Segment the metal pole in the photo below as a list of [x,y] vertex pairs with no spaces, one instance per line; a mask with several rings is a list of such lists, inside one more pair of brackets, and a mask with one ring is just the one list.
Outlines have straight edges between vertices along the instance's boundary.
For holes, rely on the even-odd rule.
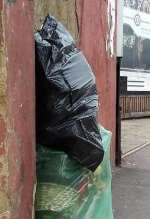
[[123,0],[117,0],[117,60],[116,85],[116,164],[117,166],[121,166],[121,115],[120,98],[120,72],[121,62],[123,55]]
[[121,166],[121,115],[120,98],[120,71],[121,59],[123,58],[119,57],[117,59],[117,75],[116,92],[116,164],[117,166]]

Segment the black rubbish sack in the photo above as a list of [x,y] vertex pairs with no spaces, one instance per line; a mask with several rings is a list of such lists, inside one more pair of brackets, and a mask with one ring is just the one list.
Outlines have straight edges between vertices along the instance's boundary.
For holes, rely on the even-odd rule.
[[36,57],[36,104],[37,138],[37,143],[48,147],[64,151],[72,158],[78,161],[82,165],[93,171],[99,166],[103,159],[104,153],[101,136],[96,119],[98,108],[98,97],[96,89],[95,77],[86,59],[81,51],[75,46],[75,42],[70,34],[61,23],[57,21],[54,17],[48,15],[45,20],[41,29],[35,35]]

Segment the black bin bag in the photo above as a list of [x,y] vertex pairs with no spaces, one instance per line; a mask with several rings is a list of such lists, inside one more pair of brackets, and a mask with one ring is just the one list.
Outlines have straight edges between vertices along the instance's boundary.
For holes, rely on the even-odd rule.
[[99,166],[103,159],[104,153],[102,145],[101,135],[98,126],[96,119],[98,108],[98,97],[96,89],[95,77],[86,59],[81,51],[76,47],[73,39],[69,32],[65,28],[64,26],[53,17],[48,15],[45,20],[41,29],[35,35],[36,59],[36,104],[37,138],[37,143],[48,147],[64,151],[72,158],[78,161],[83,166],[93,171]]

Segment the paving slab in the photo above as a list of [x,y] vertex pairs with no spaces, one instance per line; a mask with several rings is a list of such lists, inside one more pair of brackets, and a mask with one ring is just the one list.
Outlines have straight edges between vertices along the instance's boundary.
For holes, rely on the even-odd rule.
[[112,185],[113,189],[113,201],[114,215],[114,219],[150,219],[150,146],[149,146],[129,156],[124,159],[122,164],[122,168],[117,168],[113,173],[113,181]]
[[122,166],[125,167],[131,168],[150,170],[150,144],[148,145],[144,148],[140,150],[135,153],[131,154],[131,155],[126,157],[122,159]]
[[141,118],[143,119],[138,119],[122,120],[121,123],[121,140],[122,154],[124,154],[136,147],[140,146],[148,142],[150,142],[150,118]]

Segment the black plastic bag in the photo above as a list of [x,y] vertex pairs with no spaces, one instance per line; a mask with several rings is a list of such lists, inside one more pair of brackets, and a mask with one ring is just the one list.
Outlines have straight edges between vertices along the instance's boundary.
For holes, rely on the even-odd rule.
[[64,151],[74,159],[84,166],[93,171],[97,168],[98,165],[102,162],[104,153],[102,145],[102,142],[100,133],[96,119],[96,115],[98,110],[98,99],[94,74],[93,74],[91,69],[82,52],[76,47],[72,37],[62,24],[53,17],[47,16],[41,30],[35,34],[36,56],[36,96],[37,104],[36,102],[37,130],[37,143],[49,147]]

